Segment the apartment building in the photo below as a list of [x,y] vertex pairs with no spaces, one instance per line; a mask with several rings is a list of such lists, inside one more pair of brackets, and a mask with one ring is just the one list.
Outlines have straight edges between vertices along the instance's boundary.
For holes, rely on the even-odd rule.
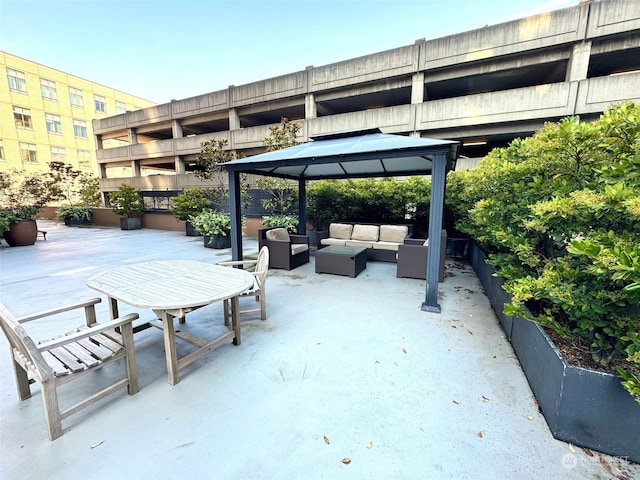
[[[0,172],[15,169],[25,170],[30,173],[48,170],[48,162],[55,160],[65,162],[80,170],[98,174],[95,143],[92,120],[141,109],[155,105],[149,101],[67,73],[0,51],[0,73],[6,77],[0,83]],[[117,147],[122,143],[117,140],[105,142],[108,147]]]
[[594,118],[613,103],[628,101],[640,102],[640,0],[583,0],[577,6],[431,40],[417,40],[414,44],[280,76],[151,107],[93,120],[102,192],[114,191],[124,181],[141,188],[150,205],[166,205],[167,196],[198,183],[192,174],[201,142],[214,138],[226,140],[230,148],[249,156],[263,151],[262,140],[269,135],[269,127],[278,124],[283,116],[302,123],[301,141],[308,141],[317,135],[352,130],[378,128],[387,133],[455,140],[462,142],[458,167],[472,166],[492,148],[506,145],[515,138],[531,135],[546,122],[577,114],[586,119]]

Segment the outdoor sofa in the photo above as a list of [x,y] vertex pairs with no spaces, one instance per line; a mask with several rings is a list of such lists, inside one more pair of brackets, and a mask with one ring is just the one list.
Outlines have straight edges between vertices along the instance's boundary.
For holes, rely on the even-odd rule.
[[318,232],[319,248],[331,245],[337,245],[367,248],[367,260],[390,262],[397,262],[398,247],[411,237],[412,226],[408,225],[375,224],[363,223],[331,223],[327,231]]

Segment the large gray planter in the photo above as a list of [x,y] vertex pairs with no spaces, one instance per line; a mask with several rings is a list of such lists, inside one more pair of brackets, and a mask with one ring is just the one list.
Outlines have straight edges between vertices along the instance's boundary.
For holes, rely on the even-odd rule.
[[122,230],[128,230],[141,229],[142,227],[141,217],[120,217],[120,225]]
[[511,298],[502,288],[498,278],[492,276],[494,268],[484,263],[482,251],[474,245],[471,252],[472,264],[499,319],[511,343],[552,434],[557,439],[640,463],[640,406],[622,386],[618,376],[571,365],[566,362],[557,348],[539,325],[523,318],[513,318],[502,315],[503,305]]

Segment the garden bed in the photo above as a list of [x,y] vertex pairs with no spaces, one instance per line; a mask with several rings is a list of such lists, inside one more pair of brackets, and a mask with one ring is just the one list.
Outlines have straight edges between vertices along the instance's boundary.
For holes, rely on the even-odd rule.
[[492,276],[496,269],[485,263],[486,257],[477,245],[473,244],[471,250],[471,263],[512,346],[553,436],[557,439],[640,463],[640,444],[638,437],[640,430],[640,406],[622,386],[620,378],[613,374],[570,364],[540,325],[522,318],[506,316],[502,313],[504,303],[509,301],[509,294],[502,289],[502,279]]

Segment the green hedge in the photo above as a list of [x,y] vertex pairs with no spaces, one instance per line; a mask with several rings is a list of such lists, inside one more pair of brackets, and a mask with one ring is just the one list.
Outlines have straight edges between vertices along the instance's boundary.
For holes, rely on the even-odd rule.
[[582,122],[576,116],[546,126],[530,138],[514,140],[507,148],[495,149],[479,165],[477,169],[449,173],[447,184],[447,204],[454,212],[457,228],[469,234],[489,253],[490,261],[505,280],[505,289],[513,294],[513,303],[505,310],[507,314],[522,316],[552,327],[559,333],[588,348],[594,360],[603,366],[609,366],[621,359],[632,363],[625,371],[617,369],[625,380],[623,384],[640,401],[640,180],[640,106],[627,104],[608,109],[596,122]]

